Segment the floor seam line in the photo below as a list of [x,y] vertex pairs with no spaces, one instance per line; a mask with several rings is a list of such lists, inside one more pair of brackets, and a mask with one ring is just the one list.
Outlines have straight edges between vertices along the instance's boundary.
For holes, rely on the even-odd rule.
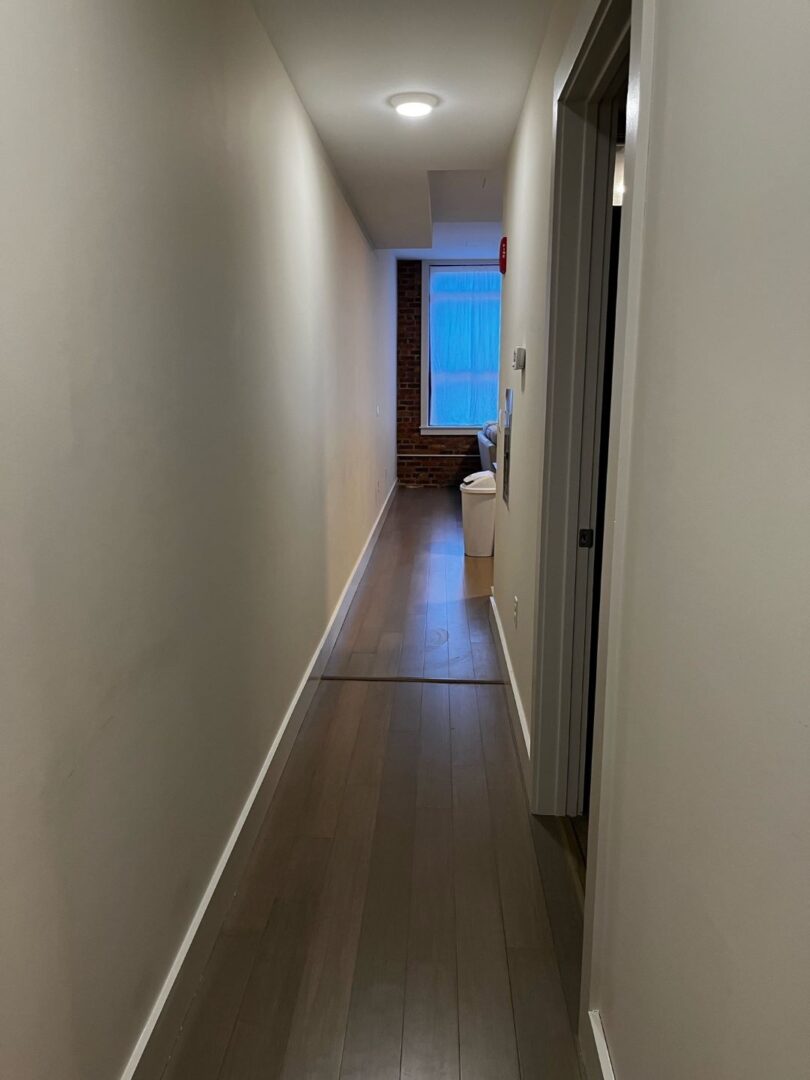
[[404,684],[428,684],[470,686],[504,686],[508,684],[502,679],[460,679],[437,677],[383,676],[340,675],[330,674],[319,677],[321,682],[358,682]]

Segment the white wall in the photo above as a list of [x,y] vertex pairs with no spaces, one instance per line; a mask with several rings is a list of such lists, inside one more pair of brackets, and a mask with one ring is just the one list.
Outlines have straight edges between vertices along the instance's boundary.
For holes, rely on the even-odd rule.
[[[656,11],[652,89],[640,106],[651,111],[636,378],[625,399],[633,404],[633,426],[618,482],[628,513],[613,623],[598,852],[593,964],[585,1005],[600,1008],[617,1080],[800,1080],[810,1059],[806,1006],[810,996],[808,832],[810,751],[810,547],[810,215],[807,198],[810,13],[803,0],[743,7],[728,0],[638,0],[647,23]],[[552,74],[561,50],[546,43],[514,144],[508,182],[506,225],[511,247],[504,306],[504,364],[516,343],[530,347],[525,389],[510,370],[501,379],[516,388],[512,503],[498,514],[495,587],[520,690],[530,704],[534,615],[523,595],[534,595],[543,436]],[[510,626],[511,596],[520,589],[521,617],[517,632]]]
[[597,918],[591,1003],[600,1006],[617,1080],[747,1080],[804,1078],[810,1061],[810,971],[808,823],[810,817],[810,334],[810,211],[807,198],[810,152],[806,103],[810,94],[810,8],[801,0],[741,7],[730,0],[681,0],[656,4],[646,210],[632,444],[629,456],[627,538],[612,712],[608,719],[599,861],[605,875],[595,895]]
[[251,7],[242,0],[48,3],[4,5],[0,51],[0,354],[3,358],[0,403],[0,654],[2,661],[2,775],[0,779],[0,1074],[15,1080],[112,1080],[121,1070],[298,683],[394,478],[394,279],[390,268],[383,273],[340,194],[313,130]]
[[[510,153],[505,190],[504,231],[508,238],[508,270],[503,280],[500,395],[502,409],[507,386],[514,390],[509,507],[499,496],[497,504],[494,588],[507,648],[514,672],[516,695],[528,721],[532,698],[535,639],[538,548],[544,451],[547,368],[547,303],[553,139],[551,106],[554,76],[578,10],[578,4],[561,0],[552,12]],[[512,353],[515,346],[526,346],[527,360],[525,374],[511,369]],[[513,620],[513,597],[519,597],[517,626]]]

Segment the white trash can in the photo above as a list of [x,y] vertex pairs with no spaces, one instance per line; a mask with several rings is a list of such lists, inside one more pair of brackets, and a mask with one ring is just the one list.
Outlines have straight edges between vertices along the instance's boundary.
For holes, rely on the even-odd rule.
[[489,557],[493,555],[495,522],[496,496],[496,485],[493,471],[483,471],[474,473],[466,477],[460,486],[461,494],[465,555],[475,557]]

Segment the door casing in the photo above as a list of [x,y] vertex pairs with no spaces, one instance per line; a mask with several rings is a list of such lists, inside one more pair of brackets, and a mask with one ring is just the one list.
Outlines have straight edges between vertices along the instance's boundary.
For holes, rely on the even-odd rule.
[[578,547],[579,530],[595,527],[596,472],[607,302],[612,180],[615,150],[611,128],[615,99],[626,76],[630,44],[631,0],[610,0],[601,6],[556,103],[556,131],[552,219],[548,365],[538,584],[538,621],[534,668],[532,809],[535,813],[558,816],[581,814],[585,781],[589,641],[593,582],[593,549]]

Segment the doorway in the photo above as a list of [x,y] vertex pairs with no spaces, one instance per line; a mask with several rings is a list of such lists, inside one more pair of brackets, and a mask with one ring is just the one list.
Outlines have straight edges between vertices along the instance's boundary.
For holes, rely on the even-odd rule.
[[598,635],[606,511],[607,474],[622,208],[622,173],[630,46],[630,4],[620,0],[607,0],[594,22],[557,100],[549,318],[549,348],[538,588],[538,621],[533,712],[532,793],[536,844],[569,1012],[576,1028],[581,973],[592,763],[596,717]]
[[[553,216],[548,377],[539,578],[539,620],[535,672],[535,707],[533,809],[537,814],[577,819],[585,816],[590,797],[590,768],[593,738],[594,692],[605,503],[605,482],[611,394],[621,207],[614,205],[614,189],[623,136],[627,94],[630,15],[623,4],[610,4],[608,13],[618,25],[595,27],[596,38],[580,57],[558,102],[558,115]],[[600,31],[608,41],[607,57],[598,46]]]
[[627,73],[625,66],[601,107],[601,125],[609,140],[610,163],[608,171],[610,200],[603,222],[606,233],[602,251],[602,321],[598,328],[599,350],[596,357],[596,369],[591,380],[586,376],[586,400],[590,392],[595,396],[594,408],[584,411],[582,459],[579,495],[582,525],[578,534],[578,545],[584,557],[578,560],[575,588],[584,592],[581,617],[575,605],[575,657],[578,653],[576,639],[581,639],[582,658],[581,671],[574,669],[571,679],[583,678],[581,695],[572,694],[572,707],[580,709],[579,724],[572,717],[572,724],[581,730],[580,769],[576,777],[577,805],[571,823],[582,865],[586,865],[596,698],[599,619],[605,527],[608,449],[609,445],[613,365],[624,174],[623,162],[626,119]]

